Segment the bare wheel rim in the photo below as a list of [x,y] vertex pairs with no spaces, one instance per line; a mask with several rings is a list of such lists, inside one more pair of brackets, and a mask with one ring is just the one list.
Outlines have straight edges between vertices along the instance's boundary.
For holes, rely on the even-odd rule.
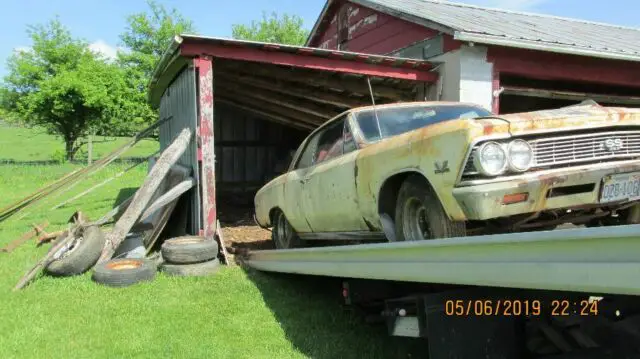
[[288,248],[288,244],[290,235],[289,235],[291,230],[288,225],[287,221],[283,213],[279,213],[277,220],[276,238],[279,243],[281,248]]
[[422,201],[417,198],[413,197],[406,201],[403,208],[402,227],[405,239],[405,240],[409,241],[426,240],[431,239],[431,230],[427,218],[427,211]]

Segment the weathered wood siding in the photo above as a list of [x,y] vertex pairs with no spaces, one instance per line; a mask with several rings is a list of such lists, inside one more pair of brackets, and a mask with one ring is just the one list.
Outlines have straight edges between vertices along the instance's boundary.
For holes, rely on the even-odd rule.
[[310,45],[328,49],[338,49],[338,14],[342,11],[346,11],[348,27],[348,39],[345,46],[342,50],[375,54],[387,54],[407,46],[415,42],[436,36],[438,32],[376,11],[347,2],[332,16],[330,23],[321,30],[323,34]]

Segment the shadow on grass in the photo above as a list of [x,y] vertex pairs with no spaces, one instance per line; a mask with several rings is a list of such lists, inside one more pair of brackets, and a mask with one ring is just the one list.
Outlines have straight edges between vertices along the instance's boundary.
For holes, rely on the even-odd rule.
[[388,337],[386,326],[366,324],[363,317],[347,309],[342,303],[342,281],[336,278],[260,272],[244,266],[247,276],[261,292],[265,302],[286,334],[287,338],[298,351],[311,358],[327,359],[342,358],[427,358],[427,346],[424,340],[408,338]]
[[134,195],[138,188],[136,187],[132,187],[128,188],[121,188],[115,200],[114,201],[113,206],[114,208],[125,200]]

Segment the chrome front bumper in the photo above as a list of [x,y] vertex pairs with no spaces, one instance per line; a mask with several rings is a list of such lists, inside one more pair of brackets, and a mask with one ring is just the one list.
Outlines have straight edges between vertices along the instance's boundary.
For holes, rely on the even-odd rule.
[[[468,220],[483,220],[554,209],[571,208],[598,203],[603,178],[613,174],[640,171],[640,160],[591,165],[534,172],[517,176],[486,180],[468,181],[453,189],[453,195],[465,214]],[[514,195],[527,192],[527,199],[521,202],[504,205],[503,200],[506,195]]]

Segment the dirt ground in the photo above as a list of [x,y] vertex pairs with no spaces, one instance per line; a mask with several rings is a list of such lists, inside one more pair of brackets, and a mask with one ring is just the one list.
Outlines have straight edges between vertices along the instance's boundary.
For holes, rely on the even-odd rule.
[[254,223],[253,218],[253,208],[248,205],[227,204],[219,203],[218,214],[222,229],[223,239],[228,252],[232,254],[243,249],[257,250],[274,248],[271,238],[271,232],[261,228]]

